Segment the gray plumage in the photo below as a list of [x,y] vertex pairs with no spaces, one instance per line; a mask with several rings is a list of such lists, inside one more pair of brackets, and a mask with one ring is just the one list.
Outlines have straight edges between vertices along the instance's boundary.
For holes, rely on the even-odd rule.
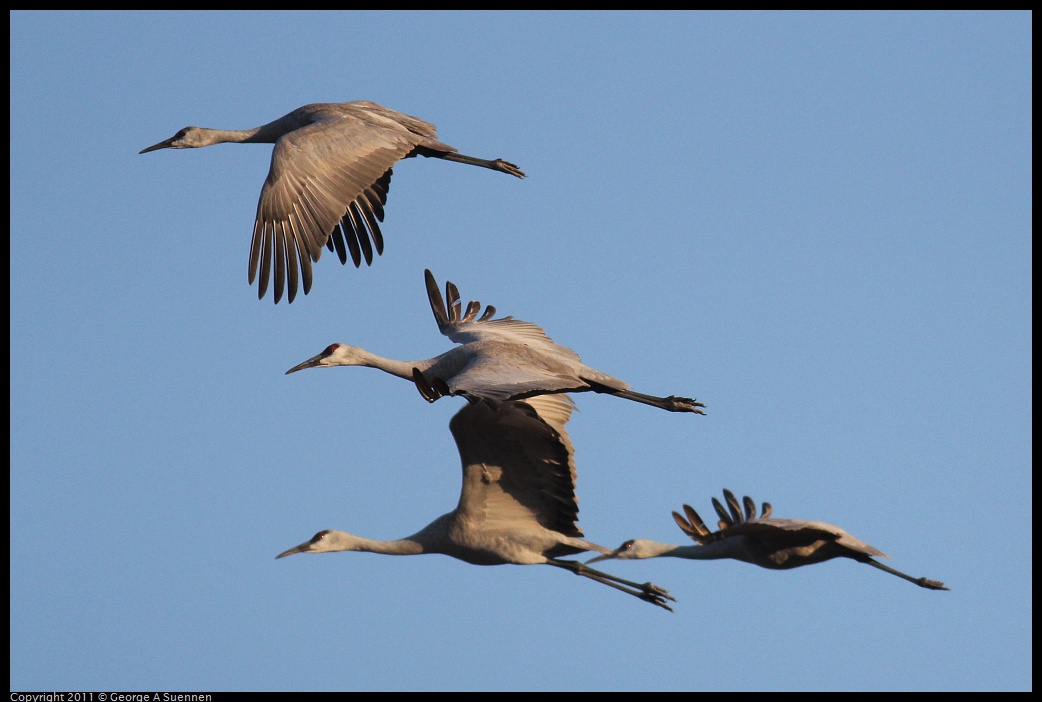
[[593,569],[580,562],[561,558],[591,550],[610,554],[610,549],[585,540],[578,524],[578,504],[575,494],[575,469],[572,444],[565,429],[574,405],[565,394],[500,403],[495,409],[485,403],[468,403],[450,420],[450,429],[458,447],[463,470],[461,493],[457,507],[407,538],[390,541],[372,540],[340,531],[323,530],[311,539],[278,555],[277,559],[298,553],[342,551],[365,551],[390,555],[444,554],[475,565],[548,564],[607,585],[672,611],[665,601],[674,599],[668,592],[652,584],[629,581]]
[[588,563],[609,559],[639,559],[665,556],[692,559],[736,559],[771,569],[790,569],[842,557],[865,563],[928,589],[949,590],[943,583],[925,578],[915,578],[876,561],[873,556],[885,558],[889,556],[834,525],[822,522],[771,517],[772,506],[763,502],[761,514],[757,517],[755,503],[747,495],[740,504],[732,492],[724,489],[726,507],[714,497],[712,502],[719,519],[717,532],[710,531],[696,511],[688,505],[683,505],[684,514],[672,512],[675,522],[698,546],[679,546],[642,539],[629,539],[612,553],[593,558]]
[[461,396],[473,401],[495,403],[546,394],[588,392],[604,393],[671,411],[704,414],[703,404],[690,398],[674,396],[660,397],[632,391],[628,383],[586,366],[572,349],[553,342],[539,326],[509,317],[493,319],[495,308],[489,305],[479,318],[481,304],[472,300],[463,311],[458,290],[451,282],[446,282],[446,298],[442,297],[431,271],[425,270],[425,280],[429,301],[441,333],[459,345],[436,357],[415,361],[399,361],[378,356],[362,349],[342,344],[332,344],[315,356],[288,370],[287,374],[308,368],[342,366],[369,366],[414,382],[426,400],[432,402],[446,395]]
[[457,149],[438,140],[435,125],[368,101],[307,104],[266,125],[246,130],[218,130],[187,126],[170,138],[144,149],[140,153],[166,148],[196,148],[221,143],[274,143],[270,169],[260,194],[250,252],[248,278],[251,285],[259,272],[258,297],[263,299],[273,272],[274,276],[274,301],[278,303],[288,285],[288,302],[295,300],[299,279],[306,295],[312,287],[312,262],[318,262],[324,246],[335,252],[345,265],[349,254],[356,268],[383,252],[384,244],[381,229],[393,165],[405,157],[424,156],[484,167],[522,178],[526,175],[513,164],[500,159],[486,160],[460,154]]

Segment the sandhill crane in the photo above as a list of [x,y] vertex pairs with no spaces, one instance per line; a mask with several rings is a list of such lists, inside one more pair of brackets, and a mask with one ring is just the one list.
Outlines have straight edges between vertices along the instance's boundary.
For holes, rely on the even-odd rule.
[[384,243],[380,228],[394,164],[405,158],[417,156],[432,157],[487,168],[522,178],[526,175],[515,165],[501,159],[487,160],[460,154],[457,149],[437,140],[435,125],[366,100],[349,102],[308,104],[262,126],[244,130],[217,130],[191,126],[183,128],[172,137],[142,150],[141,154],[164,148],[196,148],[221,143],[274,143],[270,169],[260,195],[250,251],[248,279],[252,285],[260,266],[258,299],[265,296],[274,259],[274,301],[278,303],[288,281],[288,302],[295,300],[298,284],[298,265],[305,295],[312,287],[312,261],[319,261],[323,246],[336,251],[342,264],[346,264],[348,251],[356,268],[363,257],[370,266],[374,251],[382,255]]
[[763,502],[761,515],[757,518],[755,504],[749,496],[743,498],[744,512],[733,493],[724,489],[728,510],[715,497],[711,500],[719,518],[719,531],[711,532],[693,508],[683,505],[686,517],[674,511],[673,518],[683,531],[696,542],[698,546],[679,546],[642,539],[628,540],[612,553],[593,558],[588,563],[609,559],[640,559],[666,556],[691,559],[735,559],[770,569],[789,569],[843,557],[865,563],[928,589],[949,590],[943,583],[925,578],[915,578],[876,561],[871,556],[889,557],[884,553],[852,536],[837,526],[817,521],[773,518],[771,504]]
[[472,401],[484,400],[492,404],[544,394],[588,391],[610,394],[670,411],[704,414],[704,404],[687,397],[659,397],[631,391],[629,384],[584,365],[573,350],[553,342],[539,326],[509,317],[491,319],[496,309],[489,305],[479,318],[480,303],[472,300],[463,314],[458,289],[450,282],[446,283],[447,306],[431,272],[425,269],[425,279],[429,302],[441,333],[460,345],[434,358],[416,361],[400,361],[381,357],[356,347],[334,343],[315,356],[289,369],[286,374],[309,368],[341,366],[369,366],[414,382],[426,400],[432,402],[445,395],[463,396]]
[[462,490],[457,507],[411,536],[393,541],[372,540],[340,531],[322,530],[308,541],[277,555],[277,559],[297,553],[360,551],[394,555],[444,554],[475,565],[548,564],[610,586],[671,611],[666,601],[675,599],[666,591],[650,583],[639,584],[592,569],[580,562],[560,557],[591,550],[611,554],[611,550],[586,540],[577,524],[578,506],[575,494],[575,470],[573,448],[565,428],[573,406],[567,395],[554,395],[501,403],[495,410],[486,403],[468,403],[450,420],[450,429],[458,448],[463,470]]

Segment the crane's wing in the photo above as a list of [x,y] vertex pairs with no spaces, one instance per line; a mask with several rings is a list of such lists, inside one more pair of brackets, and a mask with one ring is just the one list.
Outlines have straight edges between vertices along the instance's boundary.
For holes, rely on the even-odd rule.
[[336,250],[342,263],[346,263],[348,252],[357,268],[363,257],[369,266],[375,253],[383,253],[383,239],[379,224],[383,217],[393,164],[410,154],[417,145],[436,146],[452,152],[454,148],[434,140],[434,125],[403,115],[409,122],[392,119],[393,111],[375,112],[366,104],[309,106],[313,110],[296,118],[312,122],[283,135],[274,145],[270,169],[259,199],[249,263],[249,280],[251,285],[259,271],[259,297],[263,299],[274,268],[274,295],[277,303],[287,283],[289,302],[296,296],[299,269],[305,295],[312,285],[311,261],[318,261],[323,246]]
[[463,468],[463,483],[457,511],[461,518],[475,521],[492,528],[498,523],[510,530],[523,529],[526,524],[537,524],[568,536],[583,537],[577,524],[578,505],[575,493],[575,469],[572,444],[564,428],[574,406],[567,395],[552,395],[521,401],[504,402],[495,409],[485,403],[468,403],[450,420],[450,429],[457,444]]
[[454,342],[460,344],[491,339],[523,344],[580,362],[578,354],[569,348],[553,342],[540,326],[508,316],[492,320],[497,308],[491,305],[486,306],[485,311],[478,317],[482,305],[476,301],[470,301],[464,313],[458,288],[450,281],[446,281],[446,297],[442,297],[438,284],[430,270],[425,269],[425,283],[431,308],[441,333]]
[[688,505],[683,506],[686,518],[675,511],[672,516],[682,530],[698,543],[704,544],[732,537],[745,536],[769,543],[772,550],[793,548],[819,541],[833,541],[852,550],[871,556],[889,557],[884,553],[851,535],[838,526],[818,521],[776,518],[771,517],[772,509],[770,503],[763,503],[761,516],[757,517],[754,502],[746,495],[741,505],[731,491],[724,489],[726,508],[714,497],[712,502],[719,519],[717,532],[710,532],[696,511]]

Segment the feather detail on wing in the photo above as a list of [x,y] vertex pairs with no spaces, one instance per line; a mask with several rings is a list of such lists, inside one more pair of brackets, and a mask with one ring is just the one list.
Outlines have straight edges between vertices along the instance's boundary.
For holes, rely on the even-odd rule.
[[[251,284],[260,266],[260,297],[265,293],[270,272],[274,268],[276,301],[281,295],[288,268],[302,265],[305,294],[311,287],[310,265],[303,260],[319,261],[323,245],[336,250],[343,263],[349,251],[356,267],[363,258],[371,264],[373,251],[382,252],[383,240],[378,223],[382,218],[393,165],[406,156],[425,138],[400,127],[383,130],[348,114],[320,115],[313,123],[284,135],[274,145],[269,173],[260,194],[250,258],[249,275]],[[296,274],[294,270],[290,275],[289,299],[296,295]]]
[[530,346],[581,363],[579,356],[575,351],[552,341],[540,326],[508,316],[496,319],[491,318],[497,309],[489,304],[481,316],[476,317],[481,305],[476,301],[470,301],[464,314],[458,290],[452,282],[446,282],[446,296],[443,298],[433,274],[425,269],[425,280],[429,301],[440,332],[454,342],[460,344],[489,340],[495,340]]
[[886,554],[851,535],[839,527],[825,522],[771,517],[772,505],[764,501],[760,516],[756,516],[755,503],[747,495],[740,504],[731,491],[724,489],[726,508],[716,497],[711,500],[719,519],[717,532],[710,531],[696,511],[688,505],[683,505],[685,516],[673,511],[674,520],[687,535],[700,544],[705,544],[732,537],[745,536],[768,541],[772,549],[779,551],[788,547],[796,547],[816,541],[834,541],[843,546],[867,555],[889,558]]
[[488,527],[499,521],[506,528],[522,528],[525,523],[535,523],[568,536],[581,537],[583,532],[577,527],[578,505],[575,495],[575,471],[571,443],[563,427],[571,413],[571,400],[565,396],[539,398],[530,404],[526,401],[503,402],[495,409],[485,403],[468,403],[451,419],[450,428],[458,446],[463,467],[463,485],[458,509],[462,518],[479,521]]

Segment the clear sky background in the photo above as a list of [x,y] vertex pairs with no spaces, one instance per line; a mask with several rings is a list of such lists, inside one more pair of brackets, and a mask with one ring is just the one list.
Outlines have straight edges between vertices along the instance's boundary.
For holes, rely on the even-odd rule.
[[[12,13],[11,24],[11,690],[1028,690],[1032,689],[1031,24],[1030,13],[396,13]],[[673,414],[603,395],[581,394],[570,429],[577,453],[580,523],[589,539],[612,548],[633,536],[686,543],[669,514],[686,502],[707,514],[723,487],[773,504],[777,516],[831,521],[892,556],[892,567],[948,583],[951,592],[928,591],[848,559],[781,573],[734,561],[654,560],[603,564],[610,573],[667,587],[678,599],[674,614],[549,566],[476,567],[444,556],[397,558],[364,553],[273,557],[327,527],[385,540],[411,534],[457,504],[461,470],[447,424],[463,400],[425,403],[410,383],[359,367],[283,373],[336,340],[400,359],[428,358],[450,348],[435,326],[423,288],[424,267],[502,313],[537,323],[590,364],[648,393],[691,395],[706,403],[709,415]],[[312,294],[275,306],[246,284],[249,235],[272,147],[251,144],[137,154],[187,125],[247,129],[308,103],[368,99],[436,123],[441,139],[469,155],[517,162],[527,180],[430,158],[396,165],[384,225],[386,253],[368,269],[344,268],[329,254],[316,265]]]

